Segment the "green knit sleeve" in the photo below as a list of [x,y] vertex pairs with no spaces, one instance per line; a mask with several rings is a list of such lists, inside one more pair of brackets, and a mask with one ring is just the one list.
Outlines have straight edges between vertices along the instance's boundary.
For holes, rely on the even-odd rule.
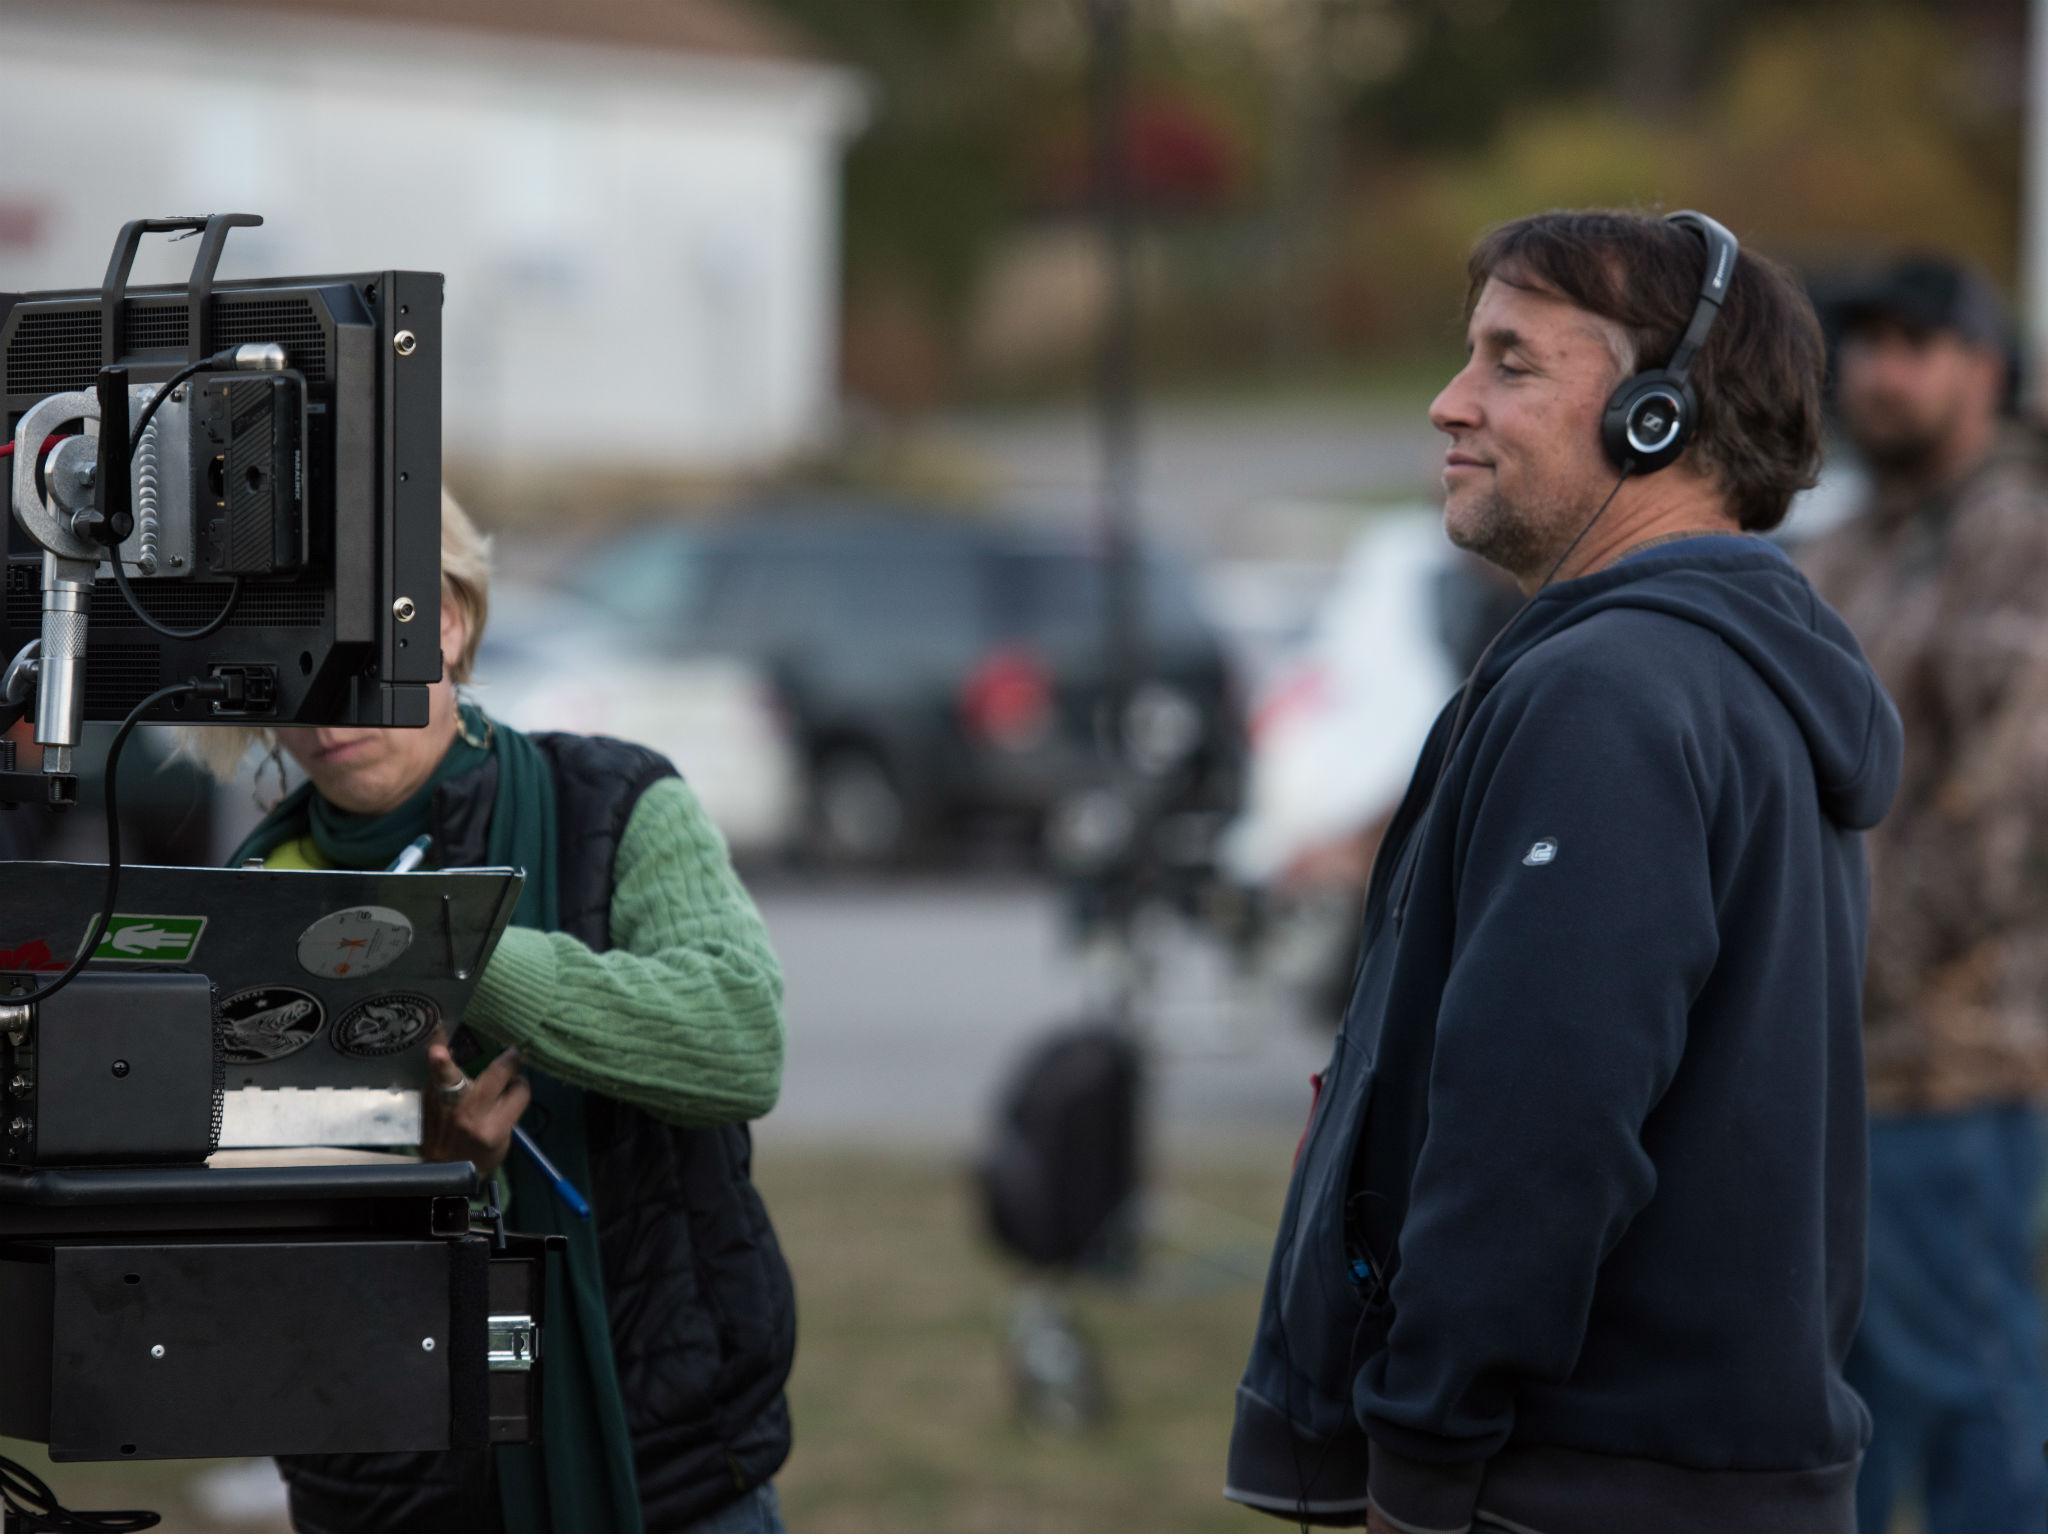
[[610,915],[614,949],[599,954],[572,936],[509,928],[481,978],[465,1019],[482,1034],[520,1049],[528,1063],[577,1086],[634,1104],[674,1124],[699,1126],[756,1119],[771,1110],[778,1096],[784,1047],[781,974],[761,918],[733,868],[723,839],[683,780],[671,777],[648,787],[635,807],[618,851]]

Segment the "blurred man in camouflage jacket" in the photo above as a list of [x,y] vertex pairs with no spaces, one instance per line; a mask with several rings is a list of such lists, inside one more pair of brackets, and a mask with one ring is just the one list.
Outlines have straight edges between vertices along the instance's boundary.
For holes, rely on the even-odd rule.
[[2032,1240],[2043,1158],[2043,1104],[2048,1102],[2048,443],[2005,413],[2010,384],[2006,326],[1995,296],[1977,275],[1938,258],[1898,263],[1844,304],[1838,377],[1842,420],[1872,476],[1867,509],[1812,549],[1806,566],[1818,589],[1851,625],[1896,703],[1906,730],[1904,781],[1888,818],[1868,839],[1873,891],[1866,1007],[1872,1145],[1869,1291],[1862,1330],[1847,1375],[1871,1406],[1875,1432],[1858,1487],[1862,1529],[1890,1530],[1895,1500],[1918,1495],[1928,1530],[2041,1530],[2048,1505],[2048,1379]]

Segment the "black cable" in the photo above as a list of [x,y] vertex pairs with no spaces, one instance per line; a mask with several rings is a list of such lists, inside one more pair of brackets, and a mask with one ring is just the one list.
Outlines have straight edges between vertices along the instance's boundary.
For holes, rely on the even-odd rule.
[[1621,475],[1595,512],[1555,561],[1539,585],[1486,645],[1468,676],[1462,692],[1459,712],[1455,717],[1444,760],[1446,767],[1469,711],[1477,678],[1500,641],[1555,579],[1559,571],[1603,515],[1633,470],[1634,461],[1624,461]]
[[[1460,687],[1459,702],[1427,803],[1417,823],[1418,828],[1428,820],[1476,699],[1478,679],[1501,641],[1517,624],[1554,580],[1562,567],[1597,523],[1634,470],[1634,460],[1625,460],[1619,477],[1592,516],[1554,562],[1539,585],[1488,642]],[[1419,860],[1411,862],[1398,899],[1393,904],[1397,930],[1402,919],[1419,865]]]
[[[213,619],[196,629],[180,630],[166,626],[145,611],[125,572],[116,546],[109,551],[109,560],[117,587],[136,618],[159,636],[177,640],[194,640],[204,638],[218,631],[234,612],[241,590],[241,576],[233,577],[224,605]],[[163,384],[142,410],[133,429],[130,456],[131,466],[156,411],[176,387],[207,368],[233,366],[233,348],[183,366]]]
[[96,1511],[72,1511],[64,1506],[45,1482],[24,1466],[0,1456],[0,1500],[7,1512],[7,1529],[29,1532],[96,1533],[100,1536],[149,1530],[161,1523],[157,1512],[138,1510]]
[[120,875],[120,836],[117,799],[118,763],[125,741],[146,712],[169,697],[202,692],[202,685],[192,680],[166,686],[149,695],[132,708],[115,734],[107,754],[105,776],[105,802],[108,848],[107,878],[102,908],[80,951],[67,970],[48,985],[28,993],[0,996],[0,1001],[13,1006],[42,1003],[75,978],[88,963],[103,938],[114,913]]
[[166,626],[147,613],[140,604],[138,595],[132,588],[117,549],[110,552],[110,563],[116,585],[133,613],[147,627],[162,637],[179,640],[194,640],[208,637],[220,629],[229,619],[237,604],[241,588],[241,576],[234,577],[223,605],[215,617],[200,627],[188,630],[179,630]]
[[131,456],[141,440],[154,415],[172,390],[198,373],[210,367],[232,367],[231,355],[225,362],[222,354],[216,354],[186,365],[168,379],[145,406],[132,429]]

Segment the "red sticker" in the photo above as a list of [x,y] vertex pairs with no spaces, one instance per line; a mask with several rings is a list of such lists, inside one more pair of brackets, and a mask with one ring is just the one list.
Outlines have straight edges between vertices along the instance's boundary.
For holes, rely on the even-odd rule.
[[7,951],[0,951],[0,972],[39,972],[64,970],[69,963],[56,957],[45,939],[34,939]]

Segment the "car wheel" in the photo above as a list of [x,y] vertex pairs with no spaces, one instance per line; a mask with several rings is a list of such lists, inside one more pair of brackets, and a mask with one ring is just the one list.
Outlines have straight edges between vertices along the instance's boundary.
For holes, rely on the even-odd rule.
[[811,855],[830,866],[873,867],[898,863],[909,849],[911,816],[905,798],[885,765],[873,753],[855,747],[830,750],[814,764],[810,787]]

